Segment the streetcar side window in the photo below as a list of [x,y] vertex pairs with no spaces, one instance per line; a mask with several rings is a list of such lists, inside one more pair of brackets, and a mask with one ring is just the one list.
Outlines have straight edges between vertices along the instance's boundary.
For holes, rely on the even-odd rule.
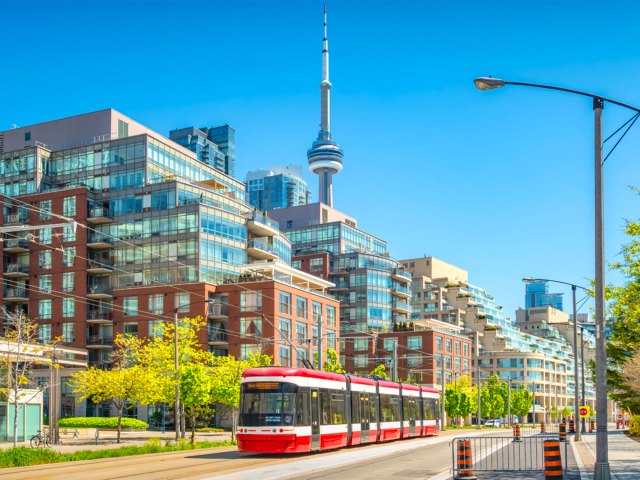
[[310,404],[309,395],[309,388],[300,388],[297,394],[296,401],[296,425],[301,426],[310,425],[310,413],[309,408]]
[[345,394],[340,391],[322,389],[320,393],[322,420],[322,425],[334,425],[346,423],[346,409]]
[[411,407],[410,406],[411,399],[408,397],[402,397],[403,415],[403,420],[405,421],[409,421],[411,413],[410,412]]
[[400,403],[400,396],[395,395],[380,394],[381,420],[383,422],[389,422],[400,421],[401,408]]
[[369,401],[370,413],[370,421],[373,422],[377,423],[378,421],[378,395],[376,394],[371,394],[370,397]]
[[241,385],[241,396],[239,422],[239,426],[261,426],[294,425],[295,401],[297,386],[292,384],[273,382],[249,382]]
[[437,400],[428,398],[424,398],[423,401],[423,418],[426,420],[433,420],[437,418]]
[[361,396],[364,400],[364,393],[356,392],[351,392],[351,405],[352,409],[351,414],[351,423],[361,423],[361,403],[362,405]]

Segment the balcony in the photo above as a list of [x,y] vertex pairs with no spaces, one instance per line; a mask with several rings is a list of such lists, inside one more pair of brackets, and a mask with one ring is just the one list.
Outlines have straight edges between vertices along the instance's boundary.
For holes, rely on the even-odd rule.
[[392,295],[394,295],[400,298],[404,298],[406,299],[411,298],[412,294],[411,290],[408,288],[404,287],[394,286],[391,291]]
[[7,214],[4,218],[4,225],[14,225],[27,224],[29,219],[28,214],[22,213],[13,213]]
[[105,336],[100,335],[96,336],[91,336],[87,338],[86,345],[87,348],[93,348],[97,349],[104,348],[109,349],[113,348],[113,338]]
[[4,291],[4,302],[21,303],[28,303],[29,297],[28,299],[27,289],[11,288]]
[[266,237],[271,237],[277,235],[279,232],[279,228],[278,223],[258,213],[253,213],[248,217],[247,228],[249,232],[257,236]]
[[113,248],[113,240],[111,237],[104,235],[90,235],[87,241],[87,247],[93,249],[108,249]]
[[208,344],[213,345],[228,344],[228,335],[226,331],[208,331]]
[[113,312],[109,311],[91,310],[87,310],[87,317],[86,322],[89,324],[113,324]]
[[391,278],[394,280],[399,281],[404,283],[408,282],[412,282],[412,275],[409,273],[403,270],[396,268],[394,268],[391,273]]
[[5,239],[3,241],[4,249],[4,253],[28,253],[30,250],[30,244],[29,240],[23,239]]
[[272,260],[278,258],[276,254],[273,246],[259,240],[252,240],[248,241],[247,254],[251,257],[255,259],[262,260]]
[[94,275],[110,275],[113,271],[113,267],[108,260],[99,261],[95,260],[89,260],[87,263],[87,273]]
[[91,367],[97,368],[103,370],[109,370],[113,368],[113,362],[104,360],[89,360],[88,362],[88,366]]
[[90,299],[106,300],[110,300],[113,298],[111,286],[101,285],[91,285],[87,287],[87,292],[86,296]]
[[222,319],[227,318],[228,314],[227,306],[220,303],[211,302],[208,307],[208,318],[215,319]]
[[392,310],[398,313],[408,314],[412,313],[412,309],[408,303],[404,302],[393,302],[392,305]]
[[335,287],[330,287],[327,289],[331,292],[346,292],[350,290],[349,286],[345,283],[336,283]]
[[98,224],[103,224],[112,223],[113,219],[111,213],[109,209],[105,207],[94,207],[89,210],[89,215],[87,219],[87,223]]
[[27,278],[29,275],[29,264],[10,263],[10,264],[5,265],[3,273],[5,277],[14,278]]

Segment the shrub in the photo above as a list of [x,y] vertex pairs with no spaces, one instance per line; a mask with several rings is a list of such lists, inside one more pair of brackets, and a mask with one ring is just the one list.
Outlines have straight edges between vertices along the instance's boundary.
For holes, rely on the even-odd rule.
[[23,447],[18,447],[5,450],[0,450],[0,468],[4,468],[19,467],[37,464],[44,464],[58,462],[59,454],[51,450],[45,449],[34,449]]
[[196,428],[196,432],[205,433],[217,433],[224,432],[224,428],[208,427],[204,427],[200,428]]
[[[113,429],[117,428],[117,417],[68,417],[59,420],[59,428],[92,428]],[[122,418],[122,429],[145,430],[150,426],[146,423],[136,419],[128,418]]]
[[636,415],[630,420],[629,425],[629,433],[634,436],[640,436],[640,415]]

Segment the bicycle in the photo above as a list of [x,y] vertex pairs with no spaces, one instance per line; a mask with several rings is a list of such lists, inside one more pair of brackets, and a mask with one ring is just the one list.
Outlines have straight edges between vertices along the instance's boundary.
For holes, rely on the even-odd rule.
[[43,447],[50,448],[50,439],[49,434],[42,431],[43,430],[38,430],[36,434],[30,438],[30,444],[31,448],[39,448]]

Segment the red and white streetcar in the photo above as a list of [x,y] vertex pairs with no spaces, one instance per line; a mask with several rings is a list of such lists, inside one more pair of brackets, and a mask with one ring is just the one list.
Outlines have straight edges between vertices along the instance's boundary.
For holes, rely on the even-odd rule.
[[237,438],[239,451],[259,453],[297,453],[332,449],[355,445],[437,434],[438,406],[439,390],[407,384],[345,374],[339,374],[300,368],[272,367],[246,369],[242,378],[239,423]]

